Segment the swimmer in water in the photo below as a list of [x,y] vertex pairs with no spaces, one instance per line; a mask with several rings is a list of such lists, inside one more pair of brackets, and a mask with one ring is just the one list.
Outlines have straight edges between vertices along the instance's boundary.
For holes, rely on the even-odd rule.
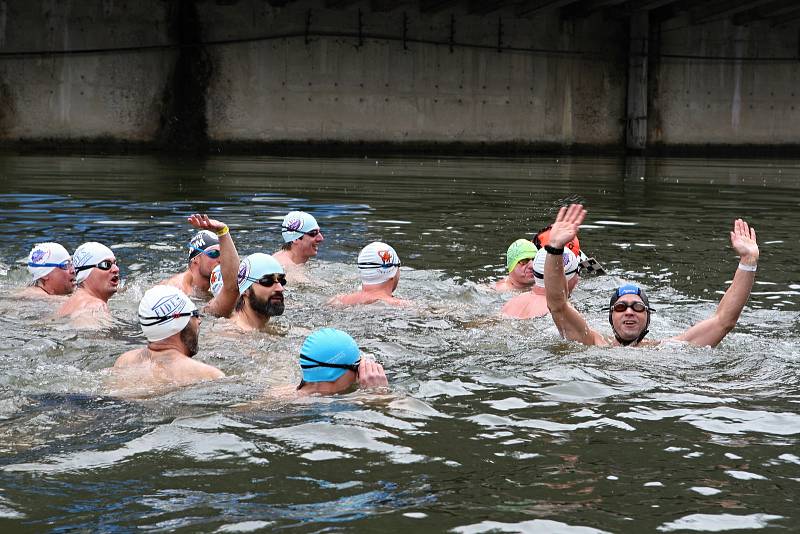
[[114,253],[106,246],[97,242],[87,242],[77,248],[72,258],[76,275],[77,288],[70,298],[56,312],[57,316],[68,316],[80,326],[96,326],[100,320],[111,318],[107,302],[117,292],[120,281],[120,270]]
[[32,279],[28,286],[17,295],[24,298],[45,298],[69,295],[73,293],[76,287],[76,272],[70,255],[64,247],[57,243],[48,242],[36,244],[32,249],[29,254],[27,267]]
[[[549,314],[547,303],[544,276],[545,262],[548,252],[542,247],[537,253],[532,263],[535,280],[535,284],[529,291],[511,298],[502,308],[503,316],[520,319],[528,319],[540,317]],[[566,295],[571,295],[579,280],[579,259],[570,249],[565,248],[563,255],[563,265],[566,284]]]
[[[172,277],[164,283],[181,289],[185,294],[197,296],[208,293],[210,289],[210,277],[216,266],[230,281],[235,279],[239,263],[239,256],[227,225],[204,214],[193,214],[188,219],[189,224],[201,230],[189,242],[189,263],[186,271]],[[227,288],[222,285],[214,297],[203,309],[204,313],[220,317],[228,317],[232,313],[239,295],[238,288],[235,284],[229,284]]]
[[347,306],[380,302],[392,305],[401,306],[410,304],[410,301],[405,300],[394,297],[393,293],[399,284],[401,262],[395,250],[390,246],[381,242],[373,242],[363,248],[358,257],[358,269],[362,282],[362,289],[357,292],[339,295],[331,299],[328,304],[343,306]]
[[307,337],[301,348],[299,362],[302,373],[302,379],[296,390],[299,395],[328,395],[346,392],[356,385],[363,388],[388,387],[388,380],[382,365],[365,357],[361,357],[358,346],[351,336],[340,330],[332,328],[324,328],[314,332]]
[[285,216],[281,226],[284,243],[280,250],[273,255],[274,259],[278,261],[285,269],[305,265],[309,259],[317,255],[319,246],[324,239],[323,235],[317,222],[313,216],[303,211],[292,211]]
[[530,241],[526,239],[518,239],[511,244],[507,251],[506,264],[508,276],[496,282],[493,287],[497,292],[524,291],[533,287],[535,280],[531,260],[536,256],[537,250],[534,244]]
[[[577,235],[578,229],[586,215],[586,210],[579,203],[561,208],[551,230],[549,245],[544,247],[548,254],[545,264],[545,279],[547,303],[554,321],[561,335],[566,339],[589,345],[610,346],[638,346],[657,345],[658,341],[644,339],[648,331],[652,309],[645,291],[634,284],[624,285],[614,291],[610,300],[609,319],[614,335],[613,339],[602,335],[589,327],[585,319],[568,303],[562,259],[565,245]],[[741,259],[731,285],[724,294],[715,312],[711,317],[696,324],[683,333],[668,340],[686,342],[694,345],[715,347],[735,326],[750,295],[755,276],[759,254],[755,231],[743,220],[737,219],[730,234],[731,246]]]
[[[247,257],[240,262],[238,274],[238,287],[239,297],[236,303],[231,319],[239,328],[245,331],[264,330],[271,317],[282,315],[284,311],[284,288],[287,283],[283,267],[272,256],[262,253],[255,253]],[[228,278],[226,273],[223,277],[223,287]]]
[[115,374],[115,389],[133,391],[150,390],[158,386],[171,385],[184,386],[200,381],[221,378],[226,375],[217,368],[192,359],[198,352],[199,331],[201,322],[198,310],[190,298],[177,287],[165,285],[158,285],[145,292],[138,308],[138,321],[149,344],[145,347],[129,351],[118,357],[113,367]]

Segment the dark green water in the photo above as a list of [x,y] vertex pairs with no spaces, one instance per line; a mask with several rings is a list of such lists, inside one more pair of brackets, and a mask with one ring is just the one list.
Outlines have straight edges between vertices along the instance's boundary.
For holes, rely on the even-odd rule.
[[[9,531],[165,531],[240,532],[289,528],[304,531],[420,531],[633,532],[797,528],[800,483],[799,272],[800,161],[552,158],[540,159],[318,159],[214,158],[195,162],[147,157],[49,157],[0,155],[0,324],[0,526]],[[322,284],[291,288],[279,335],[258,334],[230,341],[211,320],[204,321],[199,359],[222,368],[229,378],[134,402],[109,397],[104,370],[123,352],[142,343],[134,313],[143,290],[185,266],[183,246],[192,232],[183,219],[200,210],[229,223],[241,255],[275,251],[280,244],[279,221],[292,208],[314,213],[327,239],[309,271]],[[654,338],[672,336],[711,314],[738,264],[727,238],[734,218],[746,218],[757,230],[762,253],[754,294],[736,330],[716,349],[669,346],[648,350],[586,348],[561,341],[549,318],[523,322],[503,320],[498,311],[507,297],[485,291],[481,285],[502,275],[506,246],[551,222],[557,207],[567,200],[584,201],[590,213],[580,235],[582,248],[605,264],[610,275],[581,280],[573,299],[595,329],[609,333],[603,306],[621,280],[647,286],[656,309],[651,330]],[[28,277],[23,261],[33,243],[56,240],[71,250],[91,239],[111,245],[121,262],[125,289],[109,302],[118,324],[101,332],[79,332],[51,317],[49,308],[13,297]],[[362,393],[298,402],[263,400],[265,390],[297,381],[296,354],[308,331],[323,326],[343,328],[387,366],[393,393],[378,397]],[[421,303],[411,310],[373,307],[337,311],[324,306],[330,296],[356,287],[355,256],[363,245],[378,238],[394,245],[405,264],[398,295]]]

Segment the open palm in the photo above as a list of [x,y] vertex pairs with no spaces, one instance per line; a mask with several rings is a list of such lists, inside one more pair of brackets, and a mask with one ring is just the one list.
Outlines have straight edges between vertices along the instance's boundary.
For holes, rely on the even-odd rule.
[[757,243],[755,230],[749,226],[747,222],[741,219],[737,219],[734,223],[734,229],[730,232],[731,241],[731,245],[736,252],[742,257],[747,257],[757,259],[759,255],[759,248]]

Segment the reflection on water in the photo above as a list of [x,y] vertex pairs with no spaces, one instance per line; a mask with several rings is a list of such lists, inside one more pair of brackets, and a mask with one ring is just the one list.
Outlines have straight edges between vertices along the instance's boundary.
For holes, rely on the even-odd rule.
[[[370,530],[589,532],[708,531],[794,526],[799,520],[793,502],[800,483],[800,459],[795,452],[800,425],[797,239],[799,162],[669,159],[381,159],[329,160],[234,158],[180,161],[145,157],[4,157],[0,160],[0,326],[4,334],[0,364],[0,524],[33,530],[180,529],[239,532],[280,528]],[[229,224],[241,255],[277,250],[280,218],[291,209],[309,210],[321,224],[326,240],[309,272],[322,283],[287,289],[287,313],[276,321],[275,333],[229,338],[221,322],[203,321],[200,359],[224,370],[228,378],[134,402],[108,397],[105,369],[123,352],[142,343],[134,313],[144,290],[185,266],[184,246],[192,232],[184,217],[203,210]],[[584,201],[591,212],[581,233],[581,246],[605,264],[610,275],[582,280],[573,298],[595,328],[606,333],[608,292],[624,279],[646,285],[656,308],[651,330],[657,338],[673,335],[712,313],[737,264],[727,241],[733,218],[744,217],[757,229],[762,251],[755,292],[736,330],[715,350],[670,345],[650,350],[586,348],[562,341],[550,320],[504,321],[498,311],[508,296],[487,292],[483,284],[502,275],[507,245],[551,222],[557,207],[566,199]],[[17,301],[12,294],[28,279],[23,262],[33,242],[55,239],[71,249],[91,239],[111,245],[122,264],[124,290],[110,301],[116,324],[100,332],[79,332],[52,318],[46,303]],[[268,389],[299,381],[295,357],[306,334],[322,325],[343,328],[386,365],[393,388],[390,395],[353,394],[293,402],[263,395]],[[358,249],[371,240],[383,240],[395,246],[404,264],[398,295],[418,302],[408,310],[376,306],[342,310],[325,307],[327,299],[359,285],[354,264]]]

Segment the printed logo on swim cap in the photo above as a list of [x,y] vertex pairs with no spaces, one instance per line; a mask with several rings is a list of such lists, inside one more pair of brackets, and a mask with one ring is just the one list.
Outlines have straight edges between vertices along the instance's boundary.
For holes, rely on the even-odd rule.
[[639,295],[641,291],[639,287],[635,285],[631,284],[627,284],[618,288],[617,293],[617,297],[620,297],[624,295],[630,294]]
[[286,230],[289,231],[299,231],[299,229],[303,226],[303,222],[301,218],[297,218],[295,219],[291,219],[286,226]]
[[166,296],[159,300],[153,305],[152,309],[156,317],[168,317],[181,312],[186,305],[186,301],[178,294],[175,294]]
[[91,256],[91,251],[88,246],[83,248],[79,247],[72,259],[74,264],[76,267],[81,266],[87,263]]
[[391,263],[392,257],[392,255],[390,251],[386,250],[378,250],[377,254],[384,264],[388,264]]
[[237,282],[240,286],[246,279],[249,275],[250,269],[251,268],[250,263],[248,259],[244,259],[241,263],[237,276]]
[[41,263],[45,263],[50,254],[49,250],[40,249],[36,249],[32,252],[30,261],[37,264]]

